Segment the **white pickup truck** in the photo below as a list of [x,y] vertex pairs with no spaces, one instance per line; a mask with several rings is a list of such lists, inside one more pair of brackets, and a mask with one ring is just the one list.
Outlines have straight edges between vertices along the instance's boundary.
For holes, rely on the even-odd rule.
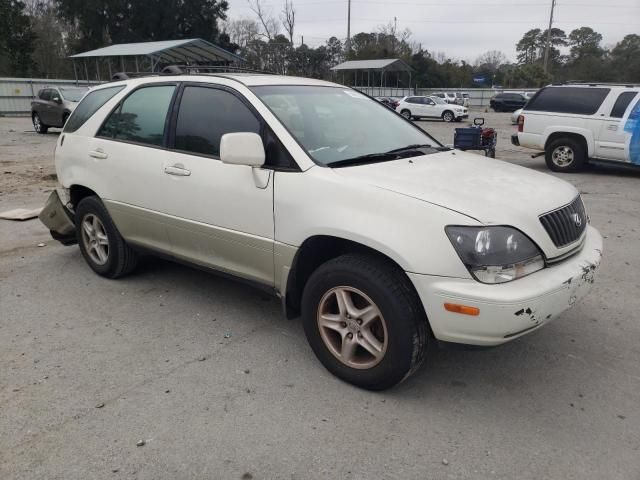
[[527,104],[518,118],[518,132],[512,136],[512,143],[515,145],[544,151],[547,165],[551,170],[562,172],[579,171],[590,160],[621,162],[640,166],[640,85],[585,84],[570,83],[561,85],[551,85],[540,90]]

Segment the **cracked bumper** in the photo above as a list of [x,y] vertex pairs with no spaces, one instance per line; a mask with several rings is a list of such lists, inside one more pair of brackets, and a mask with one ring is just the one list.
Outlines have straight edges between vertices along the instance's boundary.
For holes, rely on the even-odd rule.
[[[526,277],[505,284],[489,285],[470,279],[458,279],[415,274],[409,274],[422,300],[434,334],[438,340],[457,343],[486,346],[499,345],[539,328],[570,308],[590,291],[602,257],[602,237],[595,228],[588,226],[582,250],[569,258]],[[478,308],[480,312],[478,316],[473,316],[450,312],[444,309],[444,303],[456,303]]]

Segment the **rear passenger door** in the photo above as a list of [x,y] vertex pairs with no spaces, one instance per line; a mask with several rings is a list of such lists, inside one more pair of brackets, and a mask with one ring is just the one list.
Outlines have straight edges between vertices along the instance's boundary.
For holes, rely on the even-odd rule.
[[133,243],[162,251],[171,251],[164,222],[165,211],[169,200],[163,183],[164,179],[162,167],[167,154],[165,138],[170,108],[178,85],[174,83],[144,85],[134,90],[125,97],[108,116],[89,145],[87,154],[103,186],[102,199],[124,238]]
[[595,143],[595,157],[618,161],[630,161],[627,157],[625,149],[625,144],[627,136],[623,129],[622,118],[628,106],[637,96],[639,92],[633,91],[624,91],[618,95],[611,110],[606,117],[601,120],[599,132],[596,132],[597,137]]
[[40,103],[40,107],[38,111],[41,120],[44,124],[48,125],[52,125],[54,122],[52,108],[53,104],[52,99],[54,91],[51,89],[46,89],[42,91],[40,97],[41,101]]
[[167,225],[174,256],[272,286],[274,282],[273,249],[274,228],[273,211],[273,171],[267,168],[253,168],[248,166],[224,164],[220,159],[220,141],[223,134],[237,132],[262,133],[262,121],[241,94],[225,86],[206,84],[186,84],[181,91],[172,117],[171,138],[171,150],[164,159],[162,190],[167,200]]

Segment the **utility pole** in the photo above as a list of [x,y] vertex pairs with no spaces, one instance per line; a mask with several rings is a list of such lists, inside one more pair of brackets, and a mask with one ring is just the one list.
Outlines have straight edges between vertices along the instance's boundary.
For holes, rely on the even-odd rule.
[[350,34],[351,11],[351,0],[348,0],[348,8],[347,29],[347,33],[346,48],[347,54],[349,54],[351,49]]
[[551,32],[553,20],[553,16],[556,0],[552,0],[550,15],[549,24],[547,32],[546,44],[543,63],[543,68],[545,73],[547,73],[548,63],[548,59],[550,47]]

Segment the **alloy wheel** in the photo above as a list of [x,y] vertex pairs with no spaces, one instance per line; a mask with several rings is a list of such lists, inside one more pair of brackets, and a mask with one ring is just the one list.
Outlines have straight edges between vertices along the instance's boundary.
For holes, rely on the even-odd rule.
[[35,114],[32,119],[35,131],[38,133],[40,132],[41,128],[41,122],[38,115],[36,114]]
[[553,150],[552,155],[552,160],[555,165],[559,167],[567,167],[573,162],[574,158],[574,154],[573,149],[567,146],[559,146]]
[[82,240],[86,251],[92,261],[98,265],[103,265],[107,263],[109,256],[109,243],[107,234],[104,226],[100,219],[95,214],[86,214],[82,221]]
[[363,292],[353,287],[340,286],[331,289],[325,293],[320,301],[317,312],[317,323],[322,341],[331,354],[341,362],[349,367],[357,369],[370,369],[379,363],[384,357],[388,344],[388,336],[386,323],[377,305]]
[[453,119],[453,115],[449,112],[445,112],[443,116],[444,121],[447,122],[451,122]]

